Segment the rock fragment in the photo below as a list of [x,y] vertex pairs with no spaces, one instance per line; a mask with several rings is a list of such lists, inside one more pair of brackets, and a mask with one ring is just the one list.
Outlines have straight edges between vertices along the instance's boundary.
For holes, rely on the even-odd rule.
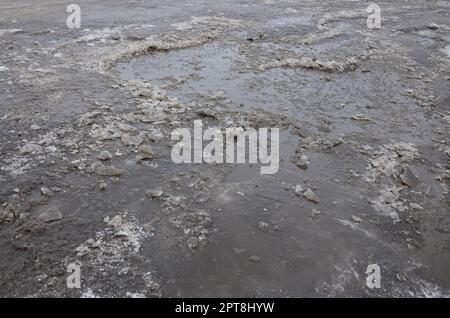
[[304,190],[302,186],[300,185],[296,185],[294,190],[296,195],[299,196],[301,196]]
[[296,163],[297,166],[302,169],[307,169],[309,165],[309,158],[304,154],[299,154],[295,163]]
[[403,169],[403,171],[400,175],[400,178],[402,182],[410,187],[414,187],[417,186],[420,181],[419,180],[409,167],[405,166]]
[[113,157],[112,156],[110,152],[106,150],[102,150],[104,151],[101,151],[97,158],[100,160],[104,161],[109,160]]
[[140,145],[138,148],[139,151],[145,154],[151,155],[155,155],[154,154],[152,147],[149,145]]
[[150,159],[153,159],[153,155],[144,153],[141,153],[136,155],[136,160],[138,161]]
[[315,193],[314,191],[309,188],[302,194],[308,200],[315,203],[319,203],[319,201],[318,197]]
[[53,192],[47,187],[41,187],[40,190],[43,195],[48,196],[53,196]]
[[364,115],[353,115],[351,118],[352,120],[364,122],[371,122],[372,120],[373,119]]
[[141,293],[133,293],[127,292],[126,294],[126,298],[147,298],[145,294]]
[[261,222],[258,223],[257,226],[259,230],[264,231],[268,231],[269,229],[269,224],[261,221]]
[[118,126],[122,131],[129,132],[135,132],[138,130],[135,127],[125,123],[119,123]]
[[134,136],[129,134],[123,134],[121,138],[121,140],[125,145],[130,146],[137,146],[141,145],[143,141],[144,141],[142,137],[138,136]]
[[113,166],[107,166],[100,163],[97,163],[93,165],[94,174],[95,173],[96,175],[105,176],[119,176],[122,174],[122,170],[119,169]]
[[322,213],[318,210],[317,209],[313,209],[311,213],[311,217],[314,218]]
[[159,188],[155,189],[151,189],[146,191],[145,194],[150,198],[157,198],[162,196],[163,192],[163,190]]
[[119,231],[117,232],[113,235],[117,238],[125,238],[129,236],[129,234],[125,231]]
[[424,210],[424,208],[420,205],[416,203],[410,203],[410,207],[413,209],[418,210]]
[[43,274],[39,274],[41,275],[37,275],[35,278],[38,282],[42,282],[46,280],[47,280],[48,276],[49,275]]
[[394,224],[396,224],[400,222],[401,222],[401,221],[397,212],[393,211],[389,213],[389,216],[392,220]]
[[23,154],[30,154],[39,153],[43,151],[43,147],[39,145],[32,143],[27,143],[29,144],[25,144],[22,148],[21,146],[20,153]]
[[44,223],[49,223],[60,220],[63,218],[62,214],[59,209],[58,207],[51,207],[46,210],[46,211],[42,213],[38,216],[38,220]]

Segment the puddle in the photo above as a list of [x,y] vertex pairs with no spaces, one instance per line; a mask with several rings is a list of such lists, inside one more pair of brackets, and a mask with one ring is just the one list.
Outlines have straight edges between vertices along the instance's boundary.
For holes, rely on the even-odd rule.
[[254,90],[258,84],[254,74],[240,70],[238,64],[243,60],[239,53],[239,48],[235,45],[227,46],[215,44],[208,44],[201,47],[197,47],[180,50],[175,50],[168,53],[161,52],[136,58],[127,63],[118,64],[117,70],[124,79],[138,79],[149,82],[155,85],[164,87],[174,96],[187,103],[194,102],[207,102],[213,100],[224,102],[225,99],[231,100],[231,105],[238,109],[245,105],[247,109],[252,108],[259,108],[267,104],[266,93]]
[[[275,68],[262,72],[257,71],[255,60],[267,58],[273,46],[266,44],[249,47],[235,42],[223,42],[167,52],[156,52],[118,64],[114,71],[125,80],[137,79],[165,89],[170,97],[176,97],[183,103],[216,111],[244,113],[253,111],[285,117],[300,125],[312,139],[312,146],[305,150],[311,162],[305,171],[296,166],[292,160],[302,138],[288,129],[282,131],[280,137],[280,171],[274,175],[261,175],[259,165],[242,165],[211,168],[211,172],[224,171],[224,179],[208,191],[208,200],[199,205],[210,213],[215,229],[211,229],[211,241],[205,248],[192,253],[182,253],[169,224],[163,227],[167,233],[156,235],[146,248],[146,253],[159,260],[155,265],[158,273],[166,280],[164,290],[167,294],[180,296],[243,295],[257,296],[302,294],[302,290],[321,290],[326,294],[326,286],[343,283],[326,280],[322,274],[337,266],[350,275],[346,284],[353,286],[364,286],[361,280],[352,276],[354,271],[363,274],[372,255],[398,263],[396,247],[382,237],[380,229],[368,222],[357,225],[351,218],[352,213],[369,219],[372,213],[365,191],[369,191],[361,176],[367,166],[367,156],[354,150],[359,146],[369,144],[374,147],[384,139],[399,139],[409,142],[425,142],[430,139],[432,126],[422,112],[417,112],[415,100],[404,93],[411,85],[392,65],[380,65],[365,72],[359,70],[340,73],[330,73],[300,68]],[[313,189],[320,199],[320,204],[310,202],[294,191],[297,186]],[[326,144],[332,143],[342,136],[347,140],[335,147],[327,148]],[[333,45],[318,43],[316,50],[329,48]],[[348,264],[348,260],[353,258],[363,260],[360,264]],[[261,222],[266,223],[269,230],[257,228]],[[193,195],[188,192],[183,194],[187,199]],[[284,291],[276,290],[277,286],[284,286]],[[420,123],[420,129],[411,123]],[[169,270],[166,265],[169,261],[172,265]],[[337,277],[345,275],[337,271]]]
[[[182,103],[220,110],[244,112],[262,110],[266,112],[288,117],[296,121],[317,127],[321,126],[323,120],[332,122],[332,129],[329,133],[330,137],[337,138],[345,134],[360,134],[377,135],[378,130],[392,131],[392,136],[399,135],[409,141],[417,130],[411,128],[410,121],[422,121],[424,130],[430,130],[432,126],[426,124],[428,120],[417,113],[416,118],[401,119],[405,109],[416,103],[413,99],[398,92],[406,92],[409,87],[408,83],[387,65],[383,68],[369,73],[358,71],[337,74],[315,71],[299,68],[274,68],[261,73],[248,65],[268,50],[267,46],[261,46],[246,54],[236,42],[212,43],[202,46],[165,52],[157,52],[135,58],[117,65],[115,70],[121,78],[128,80],[138,79],[166,89],[170,96],[178,98]],[[387,108],[392,112],[391,120],[362,123],[350,119],[356,114],[374,118],[383,116]]]

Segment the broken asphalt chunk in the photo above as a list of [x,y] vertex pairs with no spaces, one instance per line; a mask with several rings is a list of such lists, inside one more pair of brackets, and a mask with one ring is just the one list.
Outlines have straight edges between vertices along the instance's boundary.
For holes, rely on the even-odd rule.
[[38,220],[44,223],[48,223],[60,220],[63,218],[62,214],[59,209],[60,208],[55,207],[51,207],[46,210],[46,211],[42,213],[38,216]]
[[400,178],[402,182],[410,187],[414,187],[417,186],[420,181],[418,178],[407,165],[403,168],[403,172],[400,174]]
[[314,192],[314,191],[309,188],[302,194],[308,200],[315,203],[319,203],[319,201],[318,197]]

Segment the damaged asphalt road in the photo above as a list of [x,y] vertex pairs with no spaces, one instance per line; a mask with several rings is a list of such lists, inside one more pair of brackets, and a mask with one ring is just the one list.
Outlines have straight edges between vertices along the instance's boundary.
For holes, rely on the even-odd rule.
[[[276,1],[262,0],[230,1],[130,1],[126,2],[79,0],[82,17],[80,30],[66,27],[66,1],[22,1],[3,0],[0,6],[0,297],[332,297],[450,297],[450,71],[450,4],[446,1],[381,1],[382,29],[367,29],[366,1]],[[199,118],[209,127],[280,127],[280,170],[274,175],[260,175],[258,165],[202,164],[174,164],[171,159],[171,131],[191,126]],[[366,270],[371,263],[381,267],[381,288],[366,287]],[[67,266],[75,263],[81,267],[81,288],[67,288]]]

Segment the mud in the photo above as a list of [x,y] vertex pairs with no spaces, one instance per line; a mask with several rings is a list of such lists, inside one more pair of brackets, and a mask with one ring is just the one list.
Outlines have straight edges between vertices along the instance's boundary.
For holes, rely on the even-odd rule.
[[[80,0],[82,29],[69,29],[66,25],[66,4],[61,1],[3,1],[0,5],[0,139],[0,296],[27,297],[369,297],[450,297],[450,132],[449,87],[450,7],[446,1],[378,1],[382,11],[382,29],[370,30],[366,27],[367,3],[360,1],[204,1],[142,1],[128,2]],[[275,175],[261,175],[257,164],[174,164],[171,159],[171,132],[176,128],[191,128],[195,119],[202,119],[205,126],[234,127],[280,127],[280,169]],[[381,289],[369,289],[366,285],[366,269],[370,263],[381,266]],[[73,262],[81,267],[81,289],[67,288],[67,266]]]

